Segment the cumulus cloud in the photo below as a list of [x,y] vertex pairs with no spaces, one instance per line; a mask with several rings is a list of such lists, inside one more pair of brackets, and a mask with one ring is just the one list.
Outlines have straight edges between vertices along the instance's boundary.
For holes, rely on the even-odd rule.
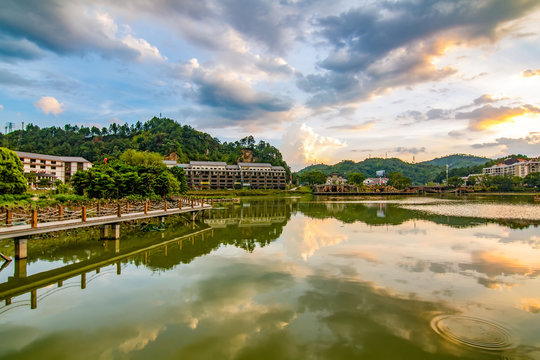
[[258,123],[263,123],[267,125],[272,125],[269,121],[274,123],[289,120],[287,112],[293,107],[290,99],[274,95],[267,92],[255,90],[249,82],[242,79],[235,73],[222,68],[214,68],[201,66],[195,58],[178,66],[178,75],[187,81],[185,96],[192,99],[201,106],[212,109],[213,113],[221,119],[223,126],[240,125],[246,125]]
[[524,77],[527,77],[540,76],[540,69],[533,70],[529,69],[524,71],[523,71],[521,75]]
[[134,37],[129,26],[123,26],[121,31],[109,13],[102,11],[93,11],[91,7],[81,1],[64,2],[59,0],[47,1],[33,1],[22,3],[18,1],[6,0],[2,5],[2,11],[0,15],[0,28],[5,37],[3,41],[11,44],[7,52],[12,56],[24,59],[32,59],[42,56],[41,48],[60,54],[77,54],[81,55],[94,52],[101,54],[107,57],[112,56],[135,59],[143,59],[152,58],[161,60],[165,59],[156,48],[150,45],[146,40]]
[[298,87],[313,94],[308,104],[315,107],[326,106],[336,103],[347,103],[365,100],[394,88],[429,81],[436,81],[454,74],[456,70],[447,66],[439,67],[435,65],[437,59],[445,55],[449,48],[481,42],[494,42],[508,33],[499,30],[503,24],[522,17],[538,5],[537,1],[510,2],[502,0],[488,0],[480,3],[463,0],[445,3],[428,1],[404,2],[373,2],[337,15],[319,18],[315,22],[319,34],[333,50],[319,64],[326,72],[298,78]]
[[476,149],[495,148],[500,147],[500,151],[498,153],[502,155],[519,154],[538,154],[538,150],[540,145],[540,134],[536,133],[529,133],[529,135],[525,137],[521,138],[505,138],[507,137],[497,138],[494,142],[479,143],[471,145],[472,148]]
[[63,108],[64,104],[63,103],[59,103],[57,99],[53,97],[49,96],[46,96],[42,97],[36,102],[34,104],[37,108],[41,109],[44,113],[48,115],[50,113],[54,114],[55,116],[61,113],[66,109]]
[[307,165],[317,163],[329,162],[336,150],[348,145],[344,142],[335,138],[321,135],[317,133],[310,127],[304,123],[299,126],[295,123],[285,130],[280,149],[287,161],[294,169],[298,169]]
[[[467,129],[471,131],[483,131],[504,123],[516,121],[520,116],[535,116],[540,114],[540,108],[530,104],[526,104],[516,105],[516,103],[509,103],[509,105],[495,106],[492,103],[503,102],[510,99],[506,97],[497,98],[489,94],[483,94],[472,101],[471,103],[451,109],[444,109],[434,108],[424,112],[416,110],[409,110],[401,113],[396,116],[396,120],[401,121],[405,120],[409,122],[416,123],[431,120],[447,120],[451,119],[462,120],[468,120]],[[462,136],[464,132],[455,130],[448,133],[449,136],[456,137]]]
[[397,147],[393,150],[396,152],[401,153],[415,154],[427,152],[425,147],[409,147],[411,148],[403,147]]
[[506,106],[496,107],[489,104],[468,112],[459,112],[454,115],[456,119],[469,119],[469,129],[475,131],[479,131],[488,129],[494,126],[508,122],[512,122],[516,117],[533,114],[540,114],[540,108],[530,105],[526,105],[515,107],[508,107]]

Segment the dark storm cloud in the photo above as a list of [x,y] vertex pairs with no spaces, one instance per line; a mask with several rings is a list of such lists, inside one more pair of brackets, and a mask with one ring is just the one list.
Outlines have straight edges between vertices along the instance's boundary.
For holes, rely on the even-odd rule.
[[505,0],[491,0],[480,2],[473,2],[466,0],[447,2],[424,0],[413,2],[400,2],[380,1],[345,12],[339,15],[320,18],[314,22],[320,34],[333,49],[330,54],[318,64],[326,72],[321,75],[310,75],[299,78],[298,85],[304,91],[314,93],[308,104],[314,107],[364,100],[375,94],[380,94],[395,87],[430,81],[436,81],[455,73],[455,69],[450,67],[438,68],[430,61],[433,57],[441,56],[448,45],[465,44],[483,39],[493,41],[498,40],[499,35],[497,29],[501,24],[521,17],[540,4],[538,0],[509,1]]

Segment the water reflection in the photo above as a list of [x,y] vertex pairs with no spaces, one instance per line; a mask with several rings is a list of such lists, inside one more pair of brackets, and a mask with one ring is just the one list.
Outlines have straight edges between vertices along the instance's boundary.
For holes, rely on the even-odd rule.
[[[104,246],[95,239],[79,240],[70,251],[71,240],[30,240],[28,278],[37,278],[40,266],[48,273],[109,260],[98,268],[87,268],[64,280],[60,292],[56,281],[36,289],[37,309],[31,310],[29,293],[12,296],[12,309],[0,314],[0,357],[24,358],[118,358],[263,359],[290,358],[339,359],[343,358],[428,359],[487,358],[534,359],[540,357],[540,255],[538,245],[539,232],[532,222],[520,229],[496,220],[428,215],[389,203],[334,203],[281,199],[272,201],[256,200],[214,211],[193,229],[192,223],[169,225],[168,231],[150,233],[126,232],[118,247],[111,242]],[[472,319],[486,329],[495,324],[512,338],[511,345],[502,347],[496,352],[462,345],[478,333],[464,331],[470,324],[459,319]],[[451,338],[432,329],[433,319],[452,319],[441,325],[451,330]],[[13,264],[0,272],[13,274]],[[13,307],[17,301],[25,301],[21,307]],[[60,263],[57,270],[46,267]]]

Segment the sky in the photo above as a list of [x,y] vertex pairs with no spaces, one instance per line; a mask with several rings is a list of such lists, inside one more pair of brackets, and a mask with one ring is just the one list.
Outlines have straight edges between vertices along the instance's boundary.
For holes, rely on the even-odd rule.
[[133,0],[128,2],[70,0],[2,0],[0,7],[0,124],[14,123],[14,130],[29,122],[42,127],[70,124],[104,127],[114,122],[130,124],[157,116],[169,117],[227,142],[251,135],[277,146],[293,170],[315,163],[331,164],[344,160],[360,161],[369,157],[394,157],[417,162],[459,152],[495,158],[514,153],[538,156],[540,152],[540,0],[452,0],[370,1],[276,0]]

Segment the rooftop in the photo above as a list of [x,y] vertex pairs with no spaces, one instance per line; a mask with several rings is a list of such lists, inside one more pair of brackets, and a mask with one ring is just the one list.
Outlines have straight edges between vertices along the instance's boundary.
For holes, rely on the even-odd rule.
[[227,165],[226,162],[222,162],[204,161],[190,161],[190,165],[195,166],[225,166]]
[[47,160],[67,162],[85,162],[89,163],[91,162],[81,157],[59,156],[50,155],[34,153],[18,151],[13,151],[21,158],[33,158]]
[[271,167],[273,166],[269,163],[250,163],[240,162],[239,161],[238,166],[253,167]]

